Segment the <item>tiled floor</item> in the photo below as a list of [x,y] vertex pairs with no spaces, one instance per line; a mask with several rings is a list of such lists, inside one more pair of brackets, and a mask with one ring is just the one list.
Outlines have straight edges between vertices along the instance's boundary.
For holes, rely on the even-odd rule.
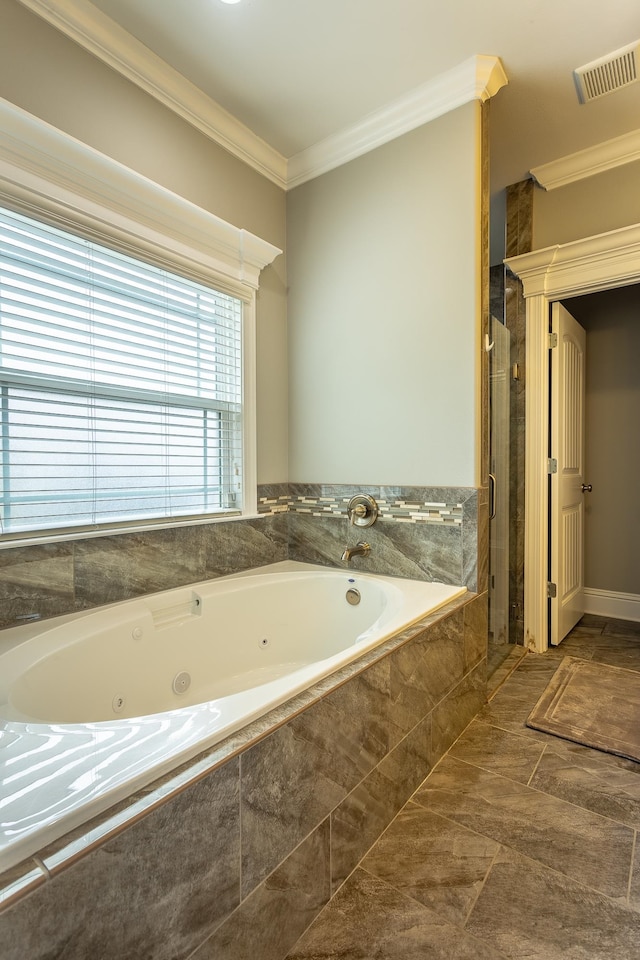
[[514,651],[525,652],[523,647],[508,643],[503,643],[493,642],[490,638],[488,646],[487,671],[489,676],[493,675],[502,665],[506,660],[510,658]]
[[524,722],[563,655],[570,655],[640,671],[640,625],[586,616],[560,647],[541,657],[528,653],[425,781],[288,956],[289,960],[485,960],[505,958],[536,960],[638,960],[640,948],[640,765],[531,730]]

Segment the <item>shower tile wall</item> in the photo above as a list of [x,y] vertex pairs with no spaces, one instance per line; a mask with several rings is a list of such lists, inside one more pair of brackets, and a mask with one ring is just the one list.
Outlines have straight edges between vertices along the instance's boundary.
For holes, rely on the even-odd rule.
[[[357,557],[351,561],[350,568],[376,573],[465,585],[474,592],[480,592],[478,577],[478,494],[475,488],[360,486],[309,484],[290,484],[286,490],[263,489],[259,509],[272,512],[275,517],[286,507],[289,519],[289,558],[339,567],[344,547],[366,539],[372,551],[367,558]],[[380,508],[379,520],[373,526],[364,528],[350,524],[347,514],[348,500],[355,494],[364,492],[374,496]]]
[[[464,585],[476,593],[486,589],[486,570],[478,574],[478,531],[483,529],[485,506],[478,507],[478,493],[475,488],[388,487],[309,484],[274,484],[258,488],[261,517],[9,549],[0,551],[0,627],[14,626],[23,619],[48,618],[236,572],[289,558],[339,567],[344,547],[366,538],[373,548],[370,557],[353,559],[352,569]],[[370,492],[380,503],[382,519],[371,528],[349,526],[346,508],[352,494]]]
[[[510,450],[509,569],[509,640],[513,643],[524,644],[524,531],[525,421],[526,367],[525,363],[526,331],[525,322],[526,312],[522,283],[504,266],[491,267],[490,282],[490,307],[492,315],[504,321],[511,334],[511,364],[517,364],[519,378],[511,380],[510,408]],[[507,188],[506,257],[531,252],[532,246],[533,180],[525,180]]]

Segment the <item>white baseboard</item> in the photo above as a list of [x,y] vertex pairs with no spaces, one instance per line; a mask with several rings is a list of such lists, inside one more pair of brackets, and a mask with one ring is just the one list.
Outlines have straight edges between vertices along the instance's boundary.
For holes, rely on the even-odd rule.
[[634,594],[627,594],[590,588],[584,588],[585,613],[606,617],[640,622],[640,595]]

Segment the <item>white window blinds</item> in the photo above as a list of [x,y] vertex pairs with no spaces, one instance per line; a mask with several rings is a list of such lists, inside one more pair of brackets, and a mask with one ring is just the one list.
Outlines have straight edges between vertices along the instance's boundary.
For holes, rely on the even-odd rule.
[[10,211],[0,211],[0,532],[6,536],[41,530],[93,529],[118,524],[239,511],[242,492],[242,301]]

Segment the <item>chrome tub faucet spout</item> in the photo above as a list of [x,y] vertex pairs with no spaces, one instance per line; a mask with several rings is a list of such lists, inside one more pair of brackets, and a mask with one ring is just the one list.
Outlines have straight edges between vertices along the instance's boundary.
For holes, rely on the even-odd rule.
[[348,563],[355,556],[361,556],[365,557],[369,555],[371,549],[369,544],[361,540],[355,547],[345,547],[341,560]]

